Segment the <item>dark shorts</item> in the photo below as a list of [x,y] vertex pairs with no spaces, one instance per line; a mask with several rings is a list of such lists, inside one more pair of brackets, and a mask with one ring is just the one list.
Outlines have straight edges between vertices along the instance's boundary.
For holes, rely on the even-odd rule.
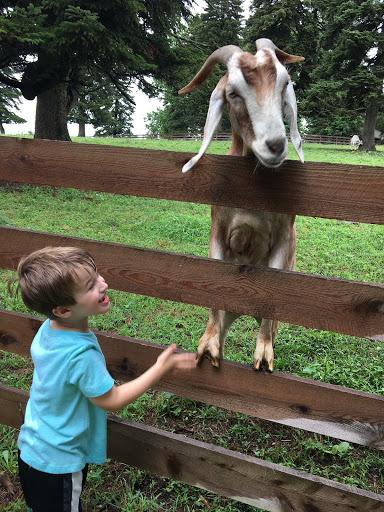
[[86,480],[88,465],[81,471],[75,473],[59,474],[52,474],[43,472],[36,470],[25,463],[20,457],[19,452],[19,475],[23,492],[27,505],[34,512],[82,512],[80,496]]

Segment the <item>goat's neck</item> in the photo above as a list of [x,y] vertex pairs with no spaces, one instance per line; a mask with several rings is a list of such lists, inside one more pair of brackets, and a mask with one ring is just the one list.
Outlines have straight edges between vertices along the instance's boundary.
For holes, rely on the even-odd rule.
[[234,131],[234,130],[232,126],[232,143],[227,155],[244,156],[248,155],[252,155],[254,154],[251,148],[250,148],[244,143],[243,139],[238,133]]
[[238,156],[243,155],[243,146],[244,148],[243,140],[240,135],[237,134],[232,127],[232,143],[230,148],[228,152],[228,155],[233,155]]

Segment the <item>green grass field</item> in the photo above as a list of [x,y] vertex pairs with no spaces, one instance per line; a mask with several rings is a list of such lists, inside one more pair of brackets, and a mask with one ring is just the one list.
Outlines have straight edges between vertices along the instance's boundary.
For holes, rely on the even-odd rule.
[[[207,256],[210,219],[208,206],[67,189],[22,185],[0,188],[0,223],[15,227],[203,256]],[[384,464],[382,456],[375,450],[259,420],[159,392],[151,391],[120,413],[124,417],[179,432],[185,429],[191,437],[375,492],[384,493]],[[384,395],[384,345],[379,342],[308,329],[300,326],[280,324],[275,351],[275,370],[378,394]],[[377,283],[384,283],[384,226],[304,217],[299,217],[296,224],[298,237],[296,271]],[[202,510],[251,512],[255,508],[120,464],[111,462],[92,468],[85,497],[86,510],[152,511],[163,510],[174,512]],[[91,319],[91,327],[166,345],[175,342],[182,348],[194,351],[207,322],[208,312],[203,308],[111,291],[112,309],[106,316]],[[384,166],[384,147],[375,153],[352,152],[346,147],[308,144],[303,147],[306,160],[352,164]],[[257,326],[250,317],[241,317],[232,327],[227,339],[225,358],[251,365]],[[29,390],[32,372],[31,360],[2,352],[0,362],[0,383]],[[184,141],[106,139],[89,139],[73,141],[179,151],[197,152],[201,142]],[[4,426],[0,428],[0,468],[11,476],[16,486],[16,431]],[[0,308],[28,312],[20,301],[9,296],[5,286],[11,272],[1,271]],[[0,493],[0,509],[6,511],[24,510],[21,499]],[[209,152],[224,154],[229,149],[230,142],[212,142]],[[294,150],[290,146],[288,158],[297,159]]]

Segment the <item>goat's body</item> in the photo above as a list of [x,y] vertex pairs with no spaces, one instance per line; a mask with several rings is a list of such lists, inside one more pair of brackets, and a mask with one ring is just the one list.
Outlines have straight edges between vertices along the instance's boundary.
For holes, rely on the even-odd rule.
[[[211,206],[211,216],[212,220],[209,245],[209,257],[226,261],[244,264],[260,265],[280,269],[293,270],[295,261],[296,235],[294,215],[216,206]],[[197,353],[198,360],[205,356],[209,358],[214,366],[218,366],[223,355],[225,340],[231,324],[241,315],[230,312],[211,310],[206,330],[199,342]],[[273,347],[277,330],[278,321],[262,319],[255,317],[260,326],[256,342],[256,346],[253,358],[254,368],[260,370],[264,363],[270,372],[273,368]]]
[[[297,119],[296,100],[292,84],[284,64],[296,62],[304,59],[281,51],[270,40],[262,39],[257,41],[258,52],[253,55],[234,46],[220,48],[210,56],[192,82],[182,89],[180,93],[188,92],[199,86],[206,79],[216,63],[221,62],[227,65],[228,73],[220,80],[212,94],[204,131],[204,138],[199,153],[183,166],[183,172],[187,172],[201,159],[217,128],[225,105],[229,108],[233,139],[228,155],[254,155],[263,166],[276,169],[287,156],[287,143],[283,115],[290,119],[291,139],[299,156],[303,160],[300,136],[297,129]],[[260,265],[281,269],[293,270],[295,259],[296,233],[294,225],[295,217],[291,215],[218,206],[211,206],[212,223],[210,235],[209,254],[211,258],[245,264]],[[197,361],[207,356],[214,366],[218,366],[223,353],[226,336],[231,325],[239,314],[211,309],[207,327],[197,349]],[[273,345],[277,330],[277,320],[256,318],[260,326],[253,359],[254,368],[258,370],[264,367],[269,371],[273,371]],[[275,171],[277,180],[279,171]]]
[[355,149],[358,150],[360,145],[364,144],[363,143],[360,139],[358,135],[353,135],[350,141],[350,148],[351,150]]

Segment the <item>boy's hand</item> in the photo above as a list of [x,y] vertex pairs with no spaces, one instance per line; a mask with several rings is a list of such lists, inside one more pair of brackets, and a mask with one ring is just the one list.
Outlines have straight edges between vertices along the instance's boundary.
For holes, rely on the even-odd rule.
[[156,364],[161,367],[162,372],[167,373],[172,370],[182,369],[185,370],[190,370],[196,367],[196,359],[194,353],[176,353],[177,345],[173,344],[165,350],[162,353],[158,358]]

